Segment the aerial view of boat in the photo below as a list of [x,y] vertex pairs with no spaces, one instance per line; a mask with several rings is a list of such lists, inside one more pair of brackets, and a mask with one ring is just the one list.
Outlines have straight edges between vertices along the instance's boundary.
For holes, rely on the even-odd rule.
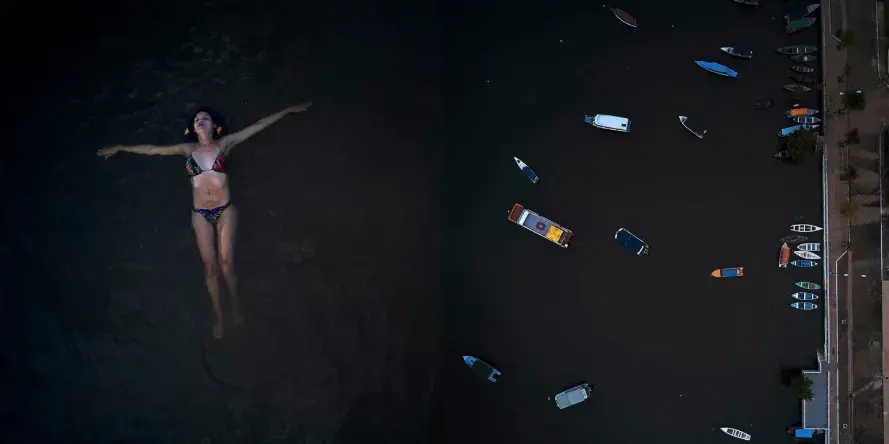
[[720,430],[732,437],[743,440],[749,441],[751,437],[750,435],[742,431],[733,428],[723,427]]
[[820,125],[804,124],[800,124],[789,127],[784,128],[778,131],[777,134],[778,137],[785,137],[789,136],[794,133],[801,130],[809,130],[817,128]]
[[751,50],[738,47],[729,46],[719,48],[724,52],[735,57],[747,59],[751,59],[753,55],[753,51]]
[[811,260],[795,260],[790,262],[791,265],[798,267],[807,268],[814,267],[818,265],[818,263]]
[[463,356],[464,362],[476,373],[494,383],[498,382],[498,379],[501,374],[501,372],[485,362],[473,356]]
[[809,54],[815,52],[819,49],[815,46],[799,45],[792,45],[783,47],[777,49],[777,52],[787,55]]
[[792,92],[806,92],[811,91],[811,88],[803,85],[795,84],[786,84],[782,86],[786,90]]
[[798,300],[805,301],[809,301],[814,300],[818,298],[818,295],[812,293],[806,292],[796,292],[791,295],[793,298]]
[[610,8],[615,17],[619,19],[623,23],[633,28],[637,28],[637,22],[635,18],[627,12],[617,8]]
[[806,108],[795,108],[788,110],[785,114],[787,118],[791,118],[801,116],[811,116],[819,113],[819,110]]
[[679,120],[684,127],[698,138],[702,139],[707,132],[707,129],[694,129],[698,125],[694,125],[690,119],[686,116],[678,116]]
[[804,243],[797,246],[797,249],[803,251],[820,251],[820,243]]
[[508,220],[566,249],[575,235],[572,231],[544,217],[529,209],[525,208],[516,202],[508,214]]
[[804,281],[800,281],[795,283],[798,287],[805,289],[812,290],[818,290],[822,287],[818,284]]
[[796,250],[794,254],[804,259],[808,259],[812,260],[821,259],[821,257],[817,254],[813,252]]
[[790,249],[787,243],[783,243],[780,249],[778,267],[781,268],[787,268],[790,258]]
[[791,60],[795,62],[804,63],[813,62],[818,59],[817,58],[817,57],[813,55],[806,54],[804,55],[795,55],[790,57]]
[[532,183],[538,183],[538,177],[530,167],[521,160],[514,156],[514,160],[520,169]]
[[797,65],[795,65],[791,67],[791,69],[797,72],[804,73],[809,73],[814,72],[814,68],[807,66]]
[[723,76],[728,77],[735,78],[739,75],[737,72],[725,66],[715,62],[699,61],[695,61],[696,64],[702,68],[712,73]]
[[816,18],[809,17],[805,18],[802,18],[790,21],[785,27],[786,34],[792,34],[798,32],[807,28],[811,26],[816,22]]
[[791,75],[790,78],[796,82],[800,84],[812,84],[816,82],[816,80],[814,77],[795,74],[797,75]]
[[809,233],[819,231],[824,228],[809,224],[792,224],[790,227],[790,231],[795,232],[805,233]]
[[811,310],[812,310],[818,307],[817,304],[816,304],[809,302],[796,302],[790,305],[794,308],[797,309],[806,311]]
[[764,100],[766,101],[758,102],[756,104],[756,109],[759,110],[770,108],[773,104],[773,100]]
[[782,149],[778,151],[772,156],[775,158],[784,160],[785,159],[791,159],[791,155],[789,150],[787,149]]
[[787,15],[785,15],[785,20],[789,22],[791,16],[798,16],[801,18],[805,18],[820,7],[820,4],[812,4],[795,11],[793,11]]
[[593,116],[585,115],[584,118],[585,123],[587,123],[597,128],[620,132],[629,132],[631,127],[631,121],[625,117],[602,114],[597,114]]
[[792,118],[794,122],[802,124],[812,124],[820,122],[821,119],[811,116],[800,116],[798,117]]
[[791,235],[780,239],[781,242],[785,242],[790,244],[794,244],[802,242],[804,242],[809,239],[805,236],[799,235]]
[[728,268],[717,269],[711,272],[711,276],[718,278],[739,277],[744,276],[743,267],[732,267]]
[[759,0],[731,0],[734,2],[740,4],[751,6],[756,6],[759,4]]

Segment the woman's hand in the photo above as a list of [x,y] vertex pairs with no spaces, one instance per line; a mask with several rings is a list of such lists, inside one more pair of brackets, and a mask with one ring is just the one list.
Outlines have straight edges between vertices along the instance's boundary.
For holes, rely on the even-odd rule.
[[285,114],[294,113],[298,113],[304,111],[312,105],[311,101],[307,102],[305,102],[285,109]]
[[106,159],[111,156],[117,153],[121,150],[122,146],[118,145],[114,146],[105,148],[98,150],[96,154],[99,156],[104,156]]

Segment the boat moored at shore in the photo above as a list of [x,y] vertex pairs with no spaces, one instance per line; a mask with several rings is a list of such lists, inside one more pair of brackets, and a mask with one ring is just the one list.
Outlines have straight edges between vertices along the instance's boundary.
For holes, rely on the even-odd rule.
[[801,288],[809,290],[817,290],[822,289],[820,285],[815,283],[803,281],[800,281],[795,283],[795,285]]
[[813,252],[796,250],[794,253],[797,256],[801,258],[806,259],[812,260],[821,259],[821,257],[817,254]]
[[796,302],[790,305],[792,307],[799,310],[807,311],[816,309],[818,305],[810,302]]
[[792,224],[790,227],[790,231],[795,232],[808,233],[820,231],[824,228],[810,224]]
[[787,243],[783,243],[780,249],[779,253],[779,257],[778,268],[787,268],[790,258],[790,249]]
[[812,116],[819,113],[819,110],[815,109],[803,108],[795,108],[788,110],[785,114],[787,118],[791,118],[801,116]]
[[798,300],[805,301],[810,301],[818,299],[818,295],[812,293],[806,292],[797,292],[792,294],[791,293],[791,297]]
[[777,49],[777,52],[782,54],[789,55],[809,54],[817,51],[818,48],[814,46],[800,45],[792,45],[783,47]]
[[813,55],[807,54],[803,55],[795,55],[790,57],[791,60],[795,62],[804,63],[813,62],[817,60],[817,57]]

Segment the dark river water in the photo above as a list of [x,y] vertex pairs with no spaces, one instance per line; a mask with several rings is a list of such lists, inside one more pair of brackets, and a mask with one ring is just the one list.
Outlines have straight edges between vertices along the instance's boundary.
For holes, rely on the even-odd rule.
[[[717,429],[735,426],[763,442],[787,442],[785,428],[799,421],[800,402],[778,382],[780,365],[810,367],[823,346],[821,310],[806,313],[789,308],[795,280],[820,281],[821,269],[777,269],[778,239],[788,234],[790,223],[821,220],[820,160],[811,153],[797,166],[773,160],[776,129],[789,125],[782,115],[790,102],[780,85],[789,82],[791,62],[773,50],[788,44],[819,44],[817,27],[790,37],[784,35],[781,18],[791,3],[767,2],[753,9],[727,1],[652,2],[636,0],[615,5],[635,15],[640,28],[625,27],[597,2],[544,3],[522,6],[472,6],[455,44],[453,67],[460,71],[456,120],[448,150],[448,179],[450,243],[447,308],[448,365],[447,432],[450,442],[557,442],[561,443],[716,442],[731,440]],[[506,213],[516,201],[574,230],[574,244],[565,251],[506,221]],[[596,385],[594,396],[583,405],[561,411],[547,398],[580,379]],[[632,119],[631,134],[604,132],[583,124],[583,114],[615,114]],[[464,353],[488,359],[504,373],[497,385],[478,380],[458,358]],[[650,257],[637,257],[620,248],[611,236],[623,226],[651,244]],[[694,65],[694,59],[724,63],[741,74],[736,80],[711,75]],[[723,266],[745,266],[745,278],[719,281],[708,274]],[[708,131],[704,139],[696,139],[679,124],[677,115],[689,115]],[[541,178],[539,184],[528,183],[511,161],[514,155],[529,163]],[[732,45],[751,48],[753,60],[732,59],[718,48]],[[755,102],[772,98],[777,105],[765,111],[754,111]],[[810,107],[820,102],[812,92]]]

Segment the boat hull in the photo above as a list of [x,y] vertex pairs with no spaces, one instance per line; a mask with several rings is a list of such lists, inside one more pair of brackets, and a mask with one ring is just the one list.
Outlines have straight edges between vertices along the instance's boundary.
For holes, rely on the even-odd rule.
[[712,73],[722,76],[731,78],[735,78],[739,75],[737,72],[723,65],[714,62],[698,61],[694,61],[698,66]]
[[818,284],[804,281],[800,281],[795,283],[795,285],[801,288],[808,290],[818,290],[822,287]]
[[514,157],[515,162],[524,175],[533,183],[537,183],[539,179],[535,172],[526,164],[522,161],[516,157]]
[[789,263],[790,257],[790,249],[787,243],[784,243],[780,249],[779,253],[779,257],[778,268],[786,268]]
[[802,301],[810,301],[818,299],[818,295],[812,293],[806,292],[796,292],[791,295],[792,298]]
[[637,28],[638,24],[635,18],[627,12],[617,8],[611,8],[612,12],[617,19],[626,25],[632,28]]
[[689,120],[687,116],[678,116],[679,120],[683,127],[700,139],[704,139],[703,138],[707,132],[707,130],[703,130],[699,131],[694,129],[688,124],[688,120]]
[[820,231],[824,228],[808,224],[794,224],[790,226],[790,231],[797,232],[807,233]]
[[797,249],[803,251],[810,251],[815,252],[820,251],[820,243],[804,243],[797,246]]
[[779,240],[782,242],[785,242],[789,244],[794,244],[802,242],[804,242],[809,239],[805,236],[799,235],[790,235],[792,236],[787,236]]
[[790,262],[790,264],[796,267],[805,268],[809,268],[817,266],[818,264],[817,262],[810,260],[795,260]]
[[792,307],[796,309],[806,311],[813,310],[818,307],[817,304],[816,304],[809,302],[796,302],[791,304],[791,308]]
[[743,267],[733,267],[729,268],[724,268],[715,270],[711,272],[711,276],[718,278],[723,278],[740,277],[744,276]]

